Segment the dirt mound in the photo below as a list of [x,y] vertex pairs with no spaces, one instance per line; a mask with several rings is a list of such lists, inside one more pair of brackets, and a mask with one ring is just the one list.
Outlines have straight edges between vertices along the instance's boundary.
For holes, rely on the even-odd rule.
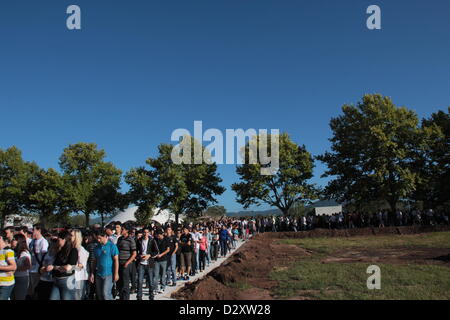
[[270,295],[269,290],[277,283],[270,279],[269,275],[275,266],[279,267],[288,263],[299,256],[305,256],[311,253],[294,245],[278,244],[272,243],[266,239],[252,239],[242,247],[223,264],[212,271],[204,278],[192,283],[188,284],[177,292],[172,294],[172,298],[193,300],[216,299],[239,300],[257,299],[262,300],[273,299]]

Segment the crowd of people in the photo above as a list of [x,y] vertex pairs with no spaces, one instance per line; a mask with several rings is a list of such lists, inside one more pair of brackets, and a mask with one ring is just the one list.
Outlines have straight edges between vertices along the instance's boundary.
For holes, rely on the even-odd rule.
[[258,233],[291,231],[298,232],[320,228],[337,229],[367,227],[384,227],[393,226],[449,224],[449,213],[441,211],[436,212],[431,209],[423,211],[414,209],[406,211],[398,210],[394,213],[380,211],[370,214],[354,212],[340,212],[329,215],[279,216],[237,218],[223,218],[194,224],[178,225],[170,222],[163,225],[156,224],[140,227],[131,222],[124,223],[116,222],[111,223],[104,228],[97,227],[92,230],[85,230],[66,228],[47,232],[39,223],[30,230],[26,227],[8,227],[0,232],[0,300],[112,300],[116,299],[129,300],[131,294],[136,293],[138,301],[144,298],[144,288],[148,288],[148,298],[153,301],[155,296],[164,292],[167,286],[176,286],[177,281],[187,281],[193,276],[204,271],[207,266],[221,257],[225,257],[236,245],[239,239],[244,241]]
[[164,292],[167,286],[176,286],[177,281],[187,281],[193,276],[204,271],[208,266],[219,258],[224,257],[236,247],[239,238],[243,240],[248,238],[250,230],[244,235],[237,230],[238,225],[228,218],[218,221],[212,221],[195,224],[179,225],[171,223],[138,227],[131,222],[126,223],[114,222],[105,227],[86,230],[67,228],[47,232],[39,223],[30,230],[26,227],[8,227],[1,231],[0,238],[0,300],[116,300],[130,300],[130,294],[137,293],[137,300],[142,300],[144,296],[144,289],[148,288],[148,299],[153,300],[155,296]]
[[382,210],[370,213],[353,211],[343,212],[339,212],[328,215],[327,214],[317,215],[313,214],[296,217],[290,216],[280,216],[258,217],[253,219],[255,232],[302,231],[310,230],[318,228],[331,229],[345,229],[369,227],[379,228],[393,226],[432,225],[448,225],[450,213],[447,211],[434,211],[433,209],[423,210],[414,209],[410,210],[398,210],[394,213],[387,210]]

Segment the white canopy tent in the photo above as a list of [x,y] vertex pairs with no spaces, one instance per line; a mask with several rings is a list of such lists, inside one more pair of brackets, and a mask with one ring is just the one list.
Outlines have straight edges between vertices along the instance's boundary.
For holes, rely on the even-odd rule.
[[[119,221],[123,223],[127,221],[136,221],[135,215],[134,215],[138,208],[139,207],[135,206],[125,209],[126,210],[120,212],[109,220],[107,223],[108,224],[114,221]],[[163,224],[169,221],[169,220],[174,221],[175,221],[175,215],[173,214],[168,210],[160,210],[159,208],[155,208],[157,209],[154,209],[154,214],[152,218],[152,220],[157,222],[161,224]],[[179,222],[183,222],[183,218],[181,215],[179,218]]]

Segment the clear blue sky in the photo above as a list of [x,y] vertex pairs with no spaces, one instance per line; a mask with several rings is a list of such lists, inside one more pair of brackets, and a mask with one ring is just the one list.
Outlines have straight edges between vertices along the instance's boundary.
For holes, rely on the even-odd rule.
[[[303,144],[316,156],[329,148],[329,120],[340,113],[341,106],[346,103],[356,103],[364,93],[381,93],[392,97],[395,103],[414,109],[421,118],[450,105],[450,0],[370,0],[295,0],[166,0],[162,1],[140,0],[26,0],[0,2],[0,106],[1,110],[0,149],[15,145],[21,149],[26,160],[34,160],[42,167],[57,167],[60,154],[68,144],[80,142],[95,142],[107,151],[108,159],[124,171],[143,164],[146,158],[156,155],[157,144],[170,141],[171,132],[178,127],[193,130],[193,120],[202,120],[205,128],[277,128],[290,134],[294,141]],[[222,165],[218,168],[228,190],[219,200],[229,210],[241,210],[229,185],[238,179],[233,165]],[[366,8],[373,3],[382,8],[382,30],[372,32],[366,28]],[[66,8],[72,4],[80,5],[82,12],[82,31],[69,31],[66,27]],[[327,183],[319,177],[325,167],[317,162],[314,182],[321,184]]]

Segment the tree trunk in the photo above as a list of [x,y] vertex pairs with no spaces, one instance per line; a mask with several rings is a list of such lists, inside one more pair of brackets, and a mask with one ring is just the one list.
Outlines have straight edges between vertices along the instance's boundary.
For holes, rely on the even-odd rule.
[[89,227],[90,219],[90,212],[86,212],[85,215],[86,221],[85,219],[85,224],[86,228]]
[[389,198],[389,202],[388,200],[392,213],[394,213],[395,215],[396,209],[397,199],[391,198],[390,200]]
[[43,213],[40,217],[39,221],[43,228],[44,229],[48,228],[47,227],[47,216],[44,214]]
[[175,220],[177,226],[179,223],[179,213],[175,213]]
[[4,228],[6,216],[5,216],[4,212],[1,212],[0,215],[0,228],[2,229]]
[[101,225],[103,229],[104,227],[104,214],[101,213],[100,216],[101,214]]

